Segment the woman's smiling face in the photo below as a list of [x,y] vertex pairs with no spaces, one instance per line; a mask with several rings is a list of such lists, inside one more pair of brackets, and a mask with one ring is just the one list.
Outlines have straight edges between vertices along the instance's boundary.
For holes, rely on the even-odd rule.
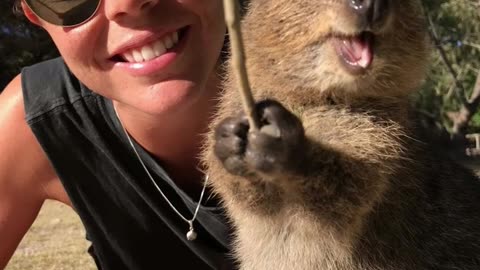
[[207,84],[214,76],[225,34],[222,0],[102,0],[95,16],[84,24],[71,28],[65,28],[53,25],[40,20],[38,22],[51,36],[68,66],[78,79],[93,91],[142,112],[156,114],[176,110],[193,103],[200,98],[213,95],[203,92],[208,91]]

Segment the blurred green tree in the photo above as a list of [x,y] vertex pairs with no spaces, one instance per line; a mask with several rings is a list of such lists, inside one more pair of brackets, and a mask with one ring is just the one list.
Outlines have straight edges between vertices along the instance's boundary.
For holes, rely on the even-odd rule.
[[476,0],[423,0],[425,12],[432,39],[432,50],[431,67],[426,81],[423,88],[416,97],[417,107],[425,116],[430,118],[438,127],[447,130],[453,137],[462,138],[466,133],[475,132],[480,132],[480,115],[477,111],[480,101],[480,82],[479,78],[480,64],[480,1]]

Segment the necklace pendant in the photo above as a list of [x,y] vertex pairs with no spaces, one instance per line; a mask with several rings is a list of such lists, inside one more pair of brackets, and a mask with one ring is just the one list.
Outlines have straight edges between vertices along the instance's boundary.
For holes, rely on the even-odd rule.
[[193,230],[195,229],[191,228],[190,229],[187,233],[187,235],[186,233],[187,240],[192,241],[196,240],[197,236],[197,233]]
[[191,220],[188,220],[179,212],[165,195],[152,177],[150,173],[136,149],[136,148],[129,134],[125,128],[119,116],[115,106],[112,106],[115,112],[118,120],[132,149],[136,155],[139,162],[140,163],[153,184],[164,199],[167,202],[177,215],[189,224],[189,230],[186,235],[187,241],[194,241],[197,237],[197,233],[194,231],[193,226],[194,221],[196,218],[201,205],[202,200],[207,186],[208,179],[208,175],[206,175],[205,179],[198,203],[193,216]]

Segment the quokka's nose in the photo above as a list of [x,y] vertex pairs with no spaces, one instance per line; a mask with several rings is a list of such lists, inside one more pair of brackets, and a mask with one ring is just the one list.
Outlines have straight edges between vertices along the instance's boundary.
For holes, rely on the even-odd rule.
[[391,7],[391,0],[346,0],[349,2],[349,6],[360,16],[362,16],[364,20],[367,25],[373,28],[376,26],[381,26],[386,20],[389,15]]

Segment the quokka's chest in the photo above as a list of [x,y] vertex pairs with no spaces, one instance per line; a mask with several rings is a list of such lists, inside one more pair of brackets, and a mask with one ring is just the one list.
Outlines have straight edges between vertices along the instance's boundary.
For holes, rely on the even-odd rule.
[[244,264],[241,269],[259,269],[300,270],[352,270],[357,268],[353,267],[350,238],[347,234],[339,238],[317,224],[312,223],[311,219],[298,212],[297,215],[293,214],[283,222],[277,224],[272,220],[265,220],[261,218],[248,218],[237,222],[241,223],[237,232],[237,255]]

